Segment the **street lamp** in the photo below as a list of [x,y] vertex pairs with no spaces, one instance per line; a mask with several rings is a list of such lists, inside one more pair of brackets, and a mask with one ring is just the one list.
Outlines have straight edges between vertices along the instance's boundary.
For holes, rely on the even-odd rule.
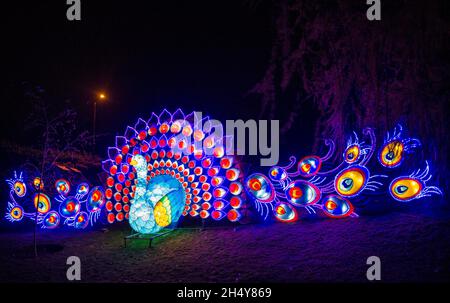
[[94,99],[94,103],[93,122],[93,146],[95,149],[96,139],[96,116],[97,106],[97,102],[105,101],[107,98],[106,94],[102,92],[96,95]]

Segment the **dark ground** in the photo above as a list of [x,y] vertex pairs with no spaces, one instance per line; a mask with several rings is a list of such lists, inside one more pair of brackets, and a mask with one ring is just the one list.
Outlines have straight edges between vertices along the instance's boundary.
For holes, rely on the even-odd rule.
[[450,223],[448,218],[438,218],[408,213],[393,213],[381,216],[354,218],[339,220],[310,220],[293,224],[249,225],[239,227],[236,231],[232,228],[199,231],[180,230],[154,242],[154,247],[148,250],[144,243],[133,242],[128,248],[123,248],[123,236],[129,233],[129,227],[115,228],[108,231],[70,232],[55,231],[39,232],[39,244],[47,246],[47,251],[41,251],[40,256],[37,260],[32,257],[32,233],[4,232],[0,234],[1,249],[0,262],[0,282],[45,282],[66,281],[67,257],[73,255],[81,257],[82,282],[366,282],[366,259],[373,255],[381,257],[382,282],[450,282]]

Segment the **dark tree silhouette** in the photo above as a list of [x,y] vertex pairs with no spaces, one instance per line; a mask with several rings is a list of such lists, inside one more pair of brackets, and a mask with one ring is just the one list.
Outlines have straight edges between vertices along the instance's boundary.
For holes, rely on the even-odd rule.
[[[297,0],[293,1],[283,0],[275,3],[277,13],[271,59],[263,78],[251,91],[261,96],[261,116],[279,116],[281,106],[291,108],[289,116],[283,117],[285,122],[281,128],[285,133],[289,130],[305,102],[313,102],[320,113],[316,128],[316,138],[332,137],[338,141],[338,146],[342,146],[349,131],[369,126],[376,128],[378,133],[383,133],[399,122],[404,123],[410,130],[424,141],[424,158],[432,160],[441,167],[448,167],[448,137],[446,124],[449,104],[449,34],[448,1],[382,1],[382,21],[368,21],[366,17],[366,1],[344,1],[322,0],[317,1]],[[448,171],[440,169],[441,183],[448,183]]]
[[[51,110],[46,102],[45,91],[38,86],[34,86],[26,90],[26,96],[32,103],[29,119],[25,124],[25,131],[30,133],[33,138],[30,142],[31,147],[25,148],[32,153],[28,153],[27,161],[23,166],[29,176],[40,177],[44,189],[51,190],[55,182],[62,174],[66,177],[76,177],[81,174],[79,167],[85,165],[96,165],[93,163],[100,163],[100,159],[87,153],[92,143],[92,137],[88,131],[79,129],[76,112],[71,108],[67,106],[60,111]],[[36,211],[34,234],[34,251],[36,258],[38,254],[36,233],[37,229],[37,213]],[[20,147],[15,151],[20,153]],[[38,189],[38,195],[42,192]]]

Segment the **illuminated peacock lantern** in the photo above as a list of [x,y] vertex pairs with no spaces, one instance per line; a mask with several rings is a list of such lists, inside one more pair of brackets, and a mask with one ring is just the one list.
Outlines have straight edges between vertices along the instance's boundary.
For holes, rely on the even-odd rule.
[[[105,190],[100,186],[93,187],[90,191],[88,183],[80,183],[71,195],[71,184],[65,179],[57,180],[54,187],[57,193],[53,199],[46,193],[42,183],[37,177],[28,185],[21,173],[8,180],[10,191],[6,217],[9,221],[16,222],[26,218],[34,220],[44,228],[52,229],[64,225],[80,229],[96,222],[104,208],[109,223],[128,220],[131,227],[139,233],[146,234],[156,233],[167,227],[176,227],[182,216],[219,221],[225,219],[236,223],[254,211],[264,221],[273,218],[282,222],[295,222],[306,212],[313,216],[319,212],[331,218],[357,217],[354,205],[358,200],[370,204],[381,196],[383,200],[392,198],[394,202],[408,202],[433,195],[442,195],[442,191],[436,186],[428,185],[432,177],[428,160],[421,165],[413,160],[405,166],[406,160],[422,145],[418,139],[406,136],[401,124],[387,134],[378,148],[374,131],[370,128],[363,129],[362,141],[356,132],[349,138],[339,163],[334,166],[331,160],[337,151],[333,140],[325,140],[328,150],[324,156],[312,155],[303,157],[297,161],[296,157],[290,157],[288,165],[270,167],[266,175],[257,171],[244,176],[239,161],[226,153],[229,138],[217,134],[212,127],[203,127],[211,121],[208,117],[202,118],[200,113],[194,112],[186,115],[179,109],[172,113],[164,110],[158,115],[153,112],[148,120],[138,119],[134,126],[127,126],[123,136],[116,136],[115,145],[108,148],[108,159],[102,162],[102,169],[108,173]],[[26,204],[34,205],[33,211],[26,211]]]
[[234,157],[225,155],[225,137],[218,136],[212,131],[205,131],[195,123],[206,124],[209,118],[198,118],[195,112],[186,115],[179,109],[172,114],[165,110],[158,115],[153,112],[149,120],[138,119],[134,126],[128,126],[123,136],[116,136],[116,145],[108,149],[109,158],[102,163],[103,169],[110,175],[107,180],[106,199],[107,220],[111,223],[128,219],[132,228],[138,232],[146,234],[156,232],[167,226],[175,226],[182,215],[206,219],[221,220],[225,218],[235,223],[242,217],[240,210],[243,205],[243,197],[242,174],[238,163]]

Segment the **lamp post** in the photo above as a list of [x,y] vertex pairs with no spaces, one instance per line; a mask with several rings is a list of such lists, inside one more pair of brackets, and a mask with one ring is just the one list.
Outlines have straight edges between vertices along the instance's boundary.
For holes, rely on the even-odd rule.
[[95,150],[96,138],[96,119],[97,103],[98,101],[102,101],[106,100],[106,94],[104,93],[99,93],[94,99],[93,119],[93,146]]

